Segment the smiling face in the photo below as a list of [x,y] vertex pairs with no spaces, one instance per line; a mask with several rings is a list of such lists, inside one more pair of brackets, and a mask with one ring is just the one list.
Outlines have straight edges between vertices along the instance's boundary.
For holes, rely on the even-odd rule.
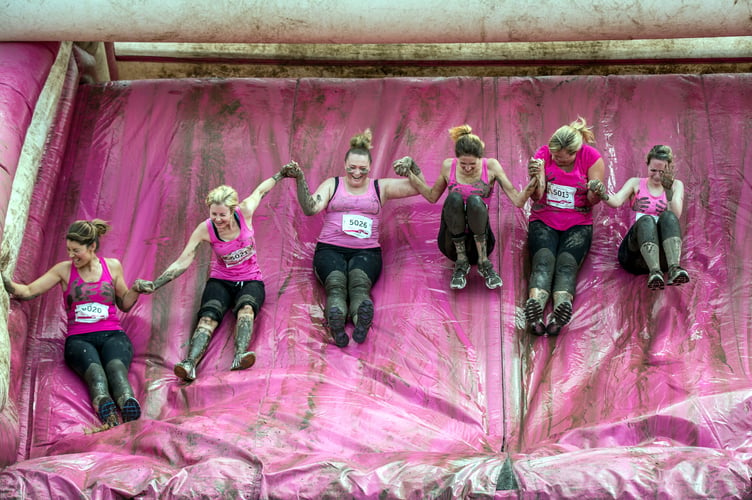
[[222,204],[211,204],[209,208],[210,213],[210,217],[215,226],[219,230],[229,228],[231,224],[232,220],[232,212],[226,205]]
[[478,169],[478,157],[470,155],[463,155],[458,157],[458,164],[462,171],[466,176],[473,176]]
[[78,269],[83,267],[90,263],[95,256],[95,252],[96,244],[93,243],[87,246],[72,240],[66,240],[66,246],[68,255],[71,260],[73,265]]
[[353,186],[362,186],[367,182],[370,169],[370,162],[367,155],[352,153],[347,157],[345,164],[345,169],[349,183]]

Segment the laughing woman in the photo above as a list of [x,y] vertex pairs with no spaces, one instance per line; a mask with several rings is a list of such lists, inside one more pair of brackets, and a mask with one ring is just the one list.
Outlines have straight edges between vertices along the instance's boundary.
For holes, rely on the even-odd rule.
[[207,242],[212,248],[214,256],[208,279],[203,290],[197,325],[191,337],[187,357],[174,366],[174,372],[182,381],[191,382],[196,378],[196,369],[208,346],[215,330],[222,320],[227,311],[231,309],[236,316],[234,355],[231,370],[243,370],[251,367],[256,361],[255,353],[249,350],[253,330],[254,320],[265,300],[265,289],[260,267],[258,263],[252,218],[262,199],[283,177],[279,172],[259,184],[250,196],[239,202],[237,191],[230,186],[222,185],[210,191],[205,201],[209,209],[209,217],[197,225],[179,257],[154,281],[136,280],[133,287],[142,293],[151,293],[184,273],[194,260],[199,246]]
[[313,264],[316,276],[323,285],[326,293],[325,317],[336,345],[343,348],[349,344],[349,336],[344,329],[349,316],[355,326],[351,337],[358,343],[363,343],[372,324],[374,313],[374,304],[369,292],[379,277],[382,269],[382,255],[379,238],[383,204],[389,200],[417,195],[418,191],[405,179],[372,179],[369,175],[372,162],[371,150],[372,136],[370,129],[352,137],[344,161],[344,176],[328,178],[311,194],[302,169],[293,161],[282,168],[283,176],[296,178],[298,200],[304,214],[311,216],[324,211],[324,222],[315,250]]
[[3,274],[4,288],[14,299],[29,300],[48,291],[59,284],[63,290],[65,306],[67,311],[67,326],[64,355],[65,363],[87,383],[92,406],[101,421],[110,426],[117,425],[119,421],[117,413],[119,408],[123,423],[140,418],[141,409],[128,379],[128,372],[133,356],[133,346],[120,324],[116,309],[126,312],[132,308],[138,299],[138,292],[133,288],[129,289],[125,281],[122,266],[118,259],[98,257],[99,240],[111,227],[100,219],[76,221],[70,226],[66,235],[66,244],[69,260],[59,262],[40,277],[28,285],[16,283]]

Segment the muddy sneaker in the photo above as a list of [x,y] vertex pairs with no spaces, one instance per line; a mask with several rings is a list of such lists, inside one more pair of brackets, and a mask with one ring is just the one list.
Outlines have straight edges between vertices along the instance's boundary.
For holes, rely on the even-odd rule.
[[469,262],[459,262],[459,261],[455,263],[454,269],[451,280],[450,287],[457,290],[465,288],[467,282],[466,277],[469,271],[470,267]]
[[345,330],[345,317],[342,311],[337,307],[331,307],[327,315],[327,323],[335,343],[339,347],[346,347],[349,343],[349,337]]
[[528,299],[525,305],[525,316],[527,324],[529,325],[533,334],[538,335],[542,335],[546,334],[546,329],[543,320],[543,310],[539,301],[534,298],[528,298]]
[[572,312],[572,303],[569,301],[563,301],[555,308],[553,313],[549,319],[546,329],[546,333],[551,336],[554,336],[559,334],[563,326],[567,324],[571,320]]
[[649,276],[648,281],[648,288],[652,290],[660,290],[664,288],[664,280],[662,272],[659,270],[651,272]]
[[667,285],[672,286],[677,286],[689,282],[689,276],[686,270],[678,266],[671,266],[668,273],[669,277]]
[[235,356],[233,362],[231,366],[231,370],[244,370],[251,367],[255,364],[256,358],[255,352],[251,351],[246,352]]
[[486,287],[490,289],[494,289],[502,286],[503,282],[498,273],[494,270],[492,262],[488,260],[483,263],[478,265],[478,272],[485,280]]
[[354,330],[352,334],[352,339],[357,343],[363,343],[372,324],[374,313],[374,303],[369,299],[365,299],[358,308],[357,313],[357,322]]
[[195,364],[191,359],[186,359],[176,364],[174,368],[174,374],[184,381],[189,382],[195,380],[196,376],[196,369]]
[[119,422],[115,402],[109,397],[103,397],[98,401],[97,408],[97,415],[102,423],[110,427],[117,426]]
[[136,420],[141,417],[141,408],[139,402],[135,398],[131,396],[122,401],[120,405],[122,419],[124,423]]

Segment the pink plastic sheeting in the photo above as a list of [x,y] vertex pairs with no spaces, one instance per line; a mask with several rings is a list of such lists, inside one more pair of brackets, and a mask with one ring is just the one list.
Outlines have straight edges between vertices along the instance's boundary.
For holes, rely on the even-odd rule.
[[11,189],[24,139],[40,93],[44,85],[59,48],[59,43],[17,43],[5,42],[0,44],[0,121],[3,125],[0,129],[0,237],[2,237]]
[[527,294],[526,211],[514,208],[498,189],[491,205],[492,226],[499,240],[492,256],[505,282],[503,289],[489,292],[474,271],[465,291],[449,291],[450,262],[435,248],[441,204],[431,205],[419,197],[390,202],[384,208],[384,272],[373,291],[378,313],[366,344],[334,347],[322,324],[322,292],[310,267],[321,218],[301,215],[291,180],[285,180],[263,200],[254,220],[268,297],[254,328],[255,367],[231,373],[231,319],[219,328],[192,385],[180,384],[171,372],[191,332],[210,254],[204,248],[188,273],[138,304],[122,321],[137,351],[130,377],[145,409],[142,419],[100,433],[85,434],[97,424],[82,384],[62,363],[63,323],[59,290],[31,303],[13,304],[12,318],[28,317],[30,341],[21,406],[28,425],[17,464],[0,471],[0,494],[11,497],[89,497],[378,498],[492,497],[623,498],[740,498],[750,495],[750,266],[751,75],[698,76],[462,79],[310,80],[195,80],[122,83],[81,87],[63,172],[46,226],[45,255],[16,274],[26,281],[64,257],[63,232],[72,219],[102,217],[112,222],[114,230],[102,239],[102,254],[122,258],[127,279],[154,277],[176,258],[196,224],[207,215],[201,200],[210,188],[226,181],[245,194],[291,158],[303,164],[312,188],[328,176],[341,174],[349,137],[369,126],[374,130],[374,176],[391,176],[391,161],[407,153],[415,157],[432,183],[442,160],[454,151],[446,129],[467,121],[486,142],[487,155],[497,157],[518,189],[525,181],[525,160],[561,125],[581,115],[593,123],[611,189],[644,172],[644,155],[654,143],[668,143],[674,148],[679,177],[685,182],[685,264],[693,281],[658,293],[618,268],[615,251],[629,224],[628,209],[596,208],[593,248],[580,273],[573,321],[559,338],[532,338],[522,327],[520,308]]

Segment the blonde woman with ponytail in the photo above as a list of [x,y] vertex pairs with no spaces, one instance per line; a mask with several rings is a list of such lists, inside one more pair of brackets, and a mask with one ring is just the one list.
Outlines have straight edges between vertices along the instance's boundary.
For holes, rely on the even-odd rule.
[[[532,262],[529,283],[529,295],[525,305],[525,316],[532,333],[539,335],[558,335],[564,325],[568,324],[572,317],[577,274],[590,248],[593,228],[592,207],[601,201],[601,195],[592,189],[591,181],[604,181],[605,166],[600,154],[592,145],[595,141],[594,134],[583,118],[579,117],[576,121],[558,128],[547,144],[539,149],[528,163],[529,176],[539,178],[538,188],[533,197],[536,201],[532,206],[528,231],[528,247]],[[554,305],[552,313],[544,324],[544,311],[550,296]]]

